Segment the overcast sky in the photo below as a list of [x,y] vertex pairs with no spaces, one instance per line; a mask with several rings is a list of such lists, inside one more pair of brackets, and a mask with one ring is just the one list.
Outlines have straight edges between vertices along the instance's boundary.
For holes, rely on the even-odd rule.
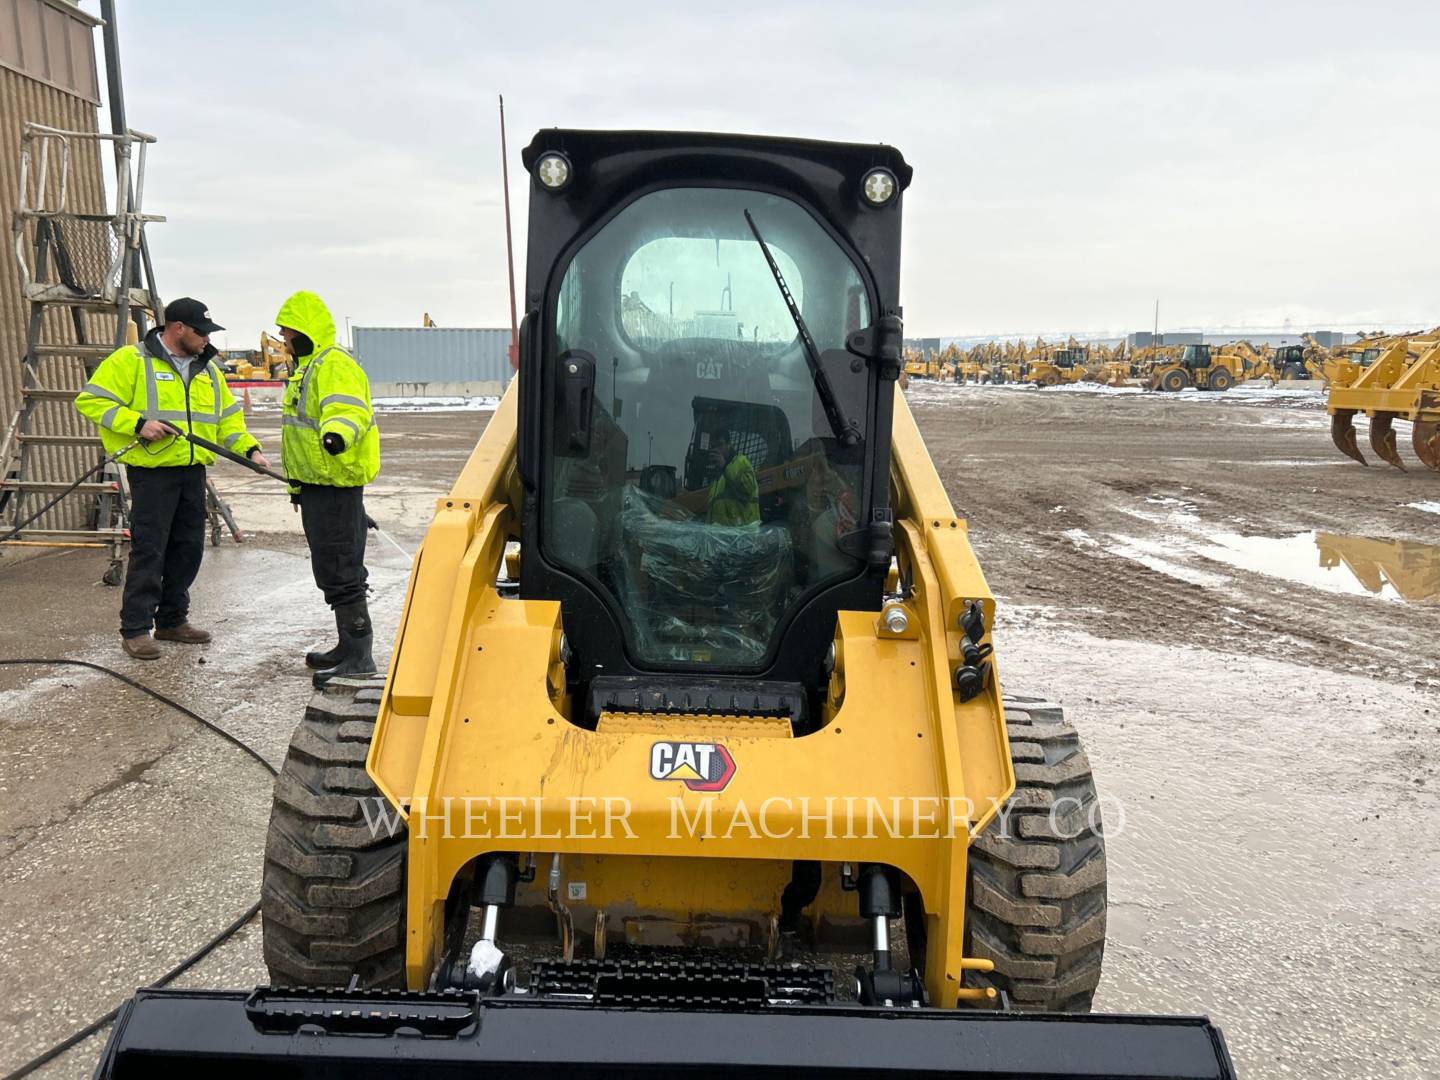
[[1440,322],[1436,245],[1440,208],[1440,83],[1434,76],[1440,6],[1419,2],[931,2],[546,3],[371,0],[211,3],[119,0],[129,123],[158,136],[146,181],[146,207],[169,218],[149,231],[162,295],[198,295],[229,330],[220,345],[249,347],[292,289],[313,288],[356,325],[419,325],[426,310],[444,326],[509,325],[495,94],[506,94],[518,277],[522,279],[527,186],[518,153],[540,126],[721,130],[893,143],[916,169],[907,200],[902,294],[908,335],[1149,328],[1157,296],[1162,327],[1431,325]]

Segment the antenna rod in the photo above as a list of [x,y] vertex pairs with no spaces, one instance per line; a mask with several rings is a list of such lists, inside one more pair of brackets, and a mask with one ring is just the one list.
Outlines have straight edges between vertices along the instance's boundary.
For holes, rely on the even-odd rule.
[[504,194],[508,274],[509,280],[510,310],[512,337],[509,352],[510,365],[513,371],[518,371],[519,363],[517,314],[510,204],[508,182],[508,170],[503,95],[499,95],[499,110],[502,162],[502,178]]

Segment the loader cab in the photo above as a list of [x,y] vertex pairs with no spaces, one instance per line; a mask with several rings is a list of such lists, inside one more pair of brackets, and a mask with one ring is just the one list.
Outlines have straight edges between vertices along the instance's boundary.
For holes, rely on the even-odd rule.
[[1301,345],[1285,345],[1277,348],[1274,357],[1273,366],[1275,370],[1281,377],[1289,379],[1305,379],[1311,376],[1305,365],[1304,356],[1305,347]]
[[1051,362],[1055,367],[1063,369],[1072,369],[1079,364],[1083,363],[1085,359],[1085,350],[1081,348],[1061,348],[1053,351],[1051,355]]
[[1181,355],[1179,361],[1180,365],[1190,371],[1204,370],[1212,365],[1210,346],[1206,344],[1189,344],[1182,347]]
[[901,360],[898,310],[899,202],[910,170],[891,148],[713,135],[552,131],[539,134],[523,155],[532,177],[525,323],[522,328],[520,470],[525,492],[520,595],[561,601],[578,723],[622,705],[639,676],[670,672],[673,703],[753,690],[804,727],[822,690],[824,659],[839,610],[879,610],[889,559],[888,465],[891,403]]

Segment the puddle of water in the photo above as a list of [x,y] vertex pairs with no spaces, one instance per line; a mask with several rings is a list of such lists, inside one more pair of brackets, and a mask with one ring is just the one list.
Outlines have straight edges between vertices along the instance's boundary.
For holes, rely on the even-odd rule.
[[1194,549],[1203,557],[1243,569],[1337,593],[1416,602],[1440,601],[1440,547],[1411,541],[1350,536],[1310,531],[1287,537],[1257,537],[1226,533],[1211,535],[1209,544]]

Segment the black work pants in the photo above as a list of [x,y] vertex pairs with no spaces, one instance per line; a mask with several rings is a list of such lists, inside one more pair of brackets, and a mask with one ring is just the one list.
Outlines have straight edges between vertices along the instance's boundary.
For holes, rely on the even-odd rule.
[[202,561],[207,520],[205,466],[195,466],[127,467],[130,502],[131,547],[122,601],[121,632],[124,637],[144,636],[154,627],[172,628],[187,622],[190,587],[196,579]]
[[363,487],[336,487],[324,485],[301,484],[300,489],[300,509],[303,529],[310,552],[314,580],[331,608],[365,601],[368,575],[364,562],[366,539],[366,519],[363,501]]

